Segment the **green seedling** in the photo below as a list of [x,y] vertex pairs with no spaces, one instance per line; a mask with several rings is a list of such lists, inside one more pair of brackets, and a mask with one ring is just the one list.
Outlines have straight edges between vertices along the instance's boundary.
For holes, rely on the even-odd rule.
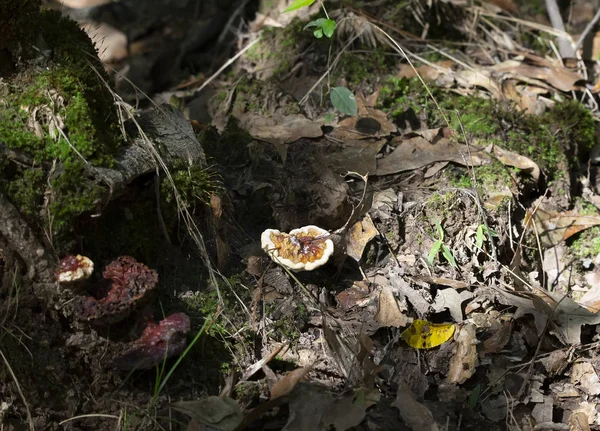
[[[330,89],[330,100],[335,109],[346,115],[357,116],[358,112],[358,108],[356,99],[353,93],[348,88],[342,87],[334,87]],[[330,18],[323,2],[318,0],[325,15],[325,18],[319,18],[308,23],[303,29],[312,29],[314,35],[318,40],[325,36],[331,39],[337,25],[336,21]],[[310,6],[317,0],[296,0],[282,12],[284,13],[300,9],[301,8]]]
[[476,242],[477,248],[482,249],[484,241],[488,240],[488,238],[491,240],[489,237],[498,237],[498,236],[497,232],[492,229],[488,229],[487,225],[481,224],[480,224],[477,229],[476,234]]
[[440,251],[441,250],[443,256],[454,268],[458,268],[457,264],[451,251],[443,242],[444,238],[444,233],[443,229],[438,221],[435,221],[436,228],[438,233],[438,238],[432,247],[429,253],[428,258],[428,262],[432,267],[433,262]]

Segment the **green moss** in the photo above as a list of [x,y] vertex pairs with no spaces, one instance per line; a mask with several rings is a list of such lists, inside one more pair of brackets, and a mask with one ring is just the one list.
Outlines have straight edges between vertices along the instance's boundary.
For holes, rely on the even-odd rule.
[[[478,195],[484,200],[489,196],[497,192],[503,193],[507,192],[511,185],[515,183],[513,176],[507,167],[498,161],[495,161],[487,165],[472,167],[473,170],[464,168],[457,168],[448,172],[450,185],[459,188],[473,188],[475,185],[473,179],[473,174],[476,181]],[[514,172],[515,177],[519,172]]]
[[259,71],[267,77],[272,77],[276,78],[289,72],[295,60],[302,52],[306,50],[309,44],[322,45],[328,45],[327,41],[315,39],[312,35],[312,32],[303,30],[306,23],[296,19],[284,28],[267,28],[261,35],[260,41],[247,51],[245,55],[247,59],[254,63],[258,71]]
[[7,185],[8,194],[11,196],[13,202],[27,217],[34,217],[37,213],[42,203],[42,196],[38,191],[43,189],[45,178],[44,172],[40,169],[30,168],[22,171],[22,174],[14,178]]
[[349,86],[352,87],[378,80],[379,76],[389,74],[396,61],[396,57],[386,55],[386,50],[381,47],[367,53],[346,52],[342,55],[334,73],[334,81],[342,77],[347,81]]
[[171,171],[171,176],[172,182],[166,178],[163,178],[161,184],[161,192],[167,204],[173,204],[175,200],[173,184],[183,200],[188,206],[188,208],[193,207],[198,203],[209,205],[212,194],[218,194],[222,189],[222,184],[217,174],[209,169],[196,165],[194,166],[174,166]]
[[[50,50],[45,67],[25,70],[7,80],[3,90],[2,101],[5,109],[0,110],[0,142],[7,147],[33,160],[37,166],[36,170],[19,165],[8,175],[0,178],[0,186],[33,224],[46,227],[50,226],[58,231],[71,225],[73,219],[83,212],[93,210],[103,192],[102,186],[88,181],[86,163],[97,166],[110,166],[113,162],[113,156],[121,143],[117,117],[111,94],[103,83],[109,80],[97,59],[94,47],[86,34],[75,22],[63,17],[57,11],[42,11],[29,25],[35,27]],[[44,199],[48,199],[46,209],[41,212]]]
[[[433,94],[450,125],[462,137],[461,123],[470,142],[486,144],[494,143],[504,148],[534,160],[547,176],[549,181],[559,178],[580,159],[584,159],[594,145],[595,127],[593,119],[588,110],[577,101],[564,101],[556,104],[552,109],[538,116],[518,111],[514,105],[480,97],[476,95],[466,97],[454,94],[439,88],[433,88]],[[444,118],[423,87],[417,79],[407,79],[389,78],[380,91],[380,107],[401,123],[411,109],[415,117],[427,122],[421,128],[432,128],[446,126]]]
[[571,245],[571,249],[575,256],[581,259],[594,258],[600,254],[600,226],[596,226],[583,231]]

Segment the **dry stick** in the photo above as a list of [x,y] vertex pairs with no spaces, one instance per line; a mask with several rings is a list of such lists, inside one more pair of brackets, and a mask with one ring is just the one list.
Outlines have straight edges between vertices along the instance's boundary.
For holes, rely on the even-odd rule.
[[195,89],[194,96],[200,92],[207,86],[217,77],[228,67],[253,46],[261,39],[257,38],[241,50],[234,56],[231,58],[212,75],[196,90]]
[[[565,30],[563,21],[556,0],[545,0],[546,5],[548,14],[553,27],[564,32]],[[558,42],[560,55],[564,58],[575,57],[575,51],[571,42],[567,38],[561,37],[558,40]]]
[[600,9],[598,9],[598,10],[592,19],[585,28],[579,37],[579,38],[576,43],[574,48],[576,52],[587,36],[598,21],[600,18]]

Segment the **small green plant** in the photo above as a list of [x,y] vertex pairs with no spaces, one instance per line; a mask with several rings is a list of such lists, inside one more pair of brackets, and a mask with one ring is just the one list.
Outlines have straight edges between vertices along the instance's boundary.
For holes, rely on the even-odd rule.
[[482,249],[483,243],[487,240],[492,238],[489,237],[498,237],[497,232],[492,229],[488,229],[487,225],[481,224],[477,227],[476,234],[476,242],[477,248]]
[[458,268],[457,264],[451,251],[443,242],[444,238],[444,233],[443,229],[438,221],[435,221],[436,228],[438,233],[438,237],[431,249],[428,256],[428,261],[429,265],[433,265],[433,261],[441,250],[443,256],[454,268]]
[[[358,112],[358,108],[356,99],[353,93],[348,88],[342,87],[332,87],[329,92],[331,102],[335,109],[346,115],[356,116]],[[324,35],[330,39],[333,35],[337,24],[335,20],[330,19],[323,1],[318,0],[325,15],[325,18],[319,18],[308,23],[303,29],[312,29],[314,35],[317,39],[321,39]],[[296,10],[305,7],[311,6],[316,0],[296,0],[282,12],[284,13]]]

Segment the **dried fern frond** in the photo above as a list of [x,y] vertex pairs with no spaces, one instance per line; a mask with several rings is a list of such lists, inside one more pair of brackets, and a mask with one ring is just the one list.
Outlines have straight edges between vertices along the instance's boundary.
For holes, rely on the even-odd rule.
[[377,30],[365,16],[358,15],[351,11],[343,10],[336,10],[329,15],[338,22],[336,32],[339,39],[345,41],[357,37],[359,42],[372,48],[375,48],[382,44],[386,44],[386,37]]

